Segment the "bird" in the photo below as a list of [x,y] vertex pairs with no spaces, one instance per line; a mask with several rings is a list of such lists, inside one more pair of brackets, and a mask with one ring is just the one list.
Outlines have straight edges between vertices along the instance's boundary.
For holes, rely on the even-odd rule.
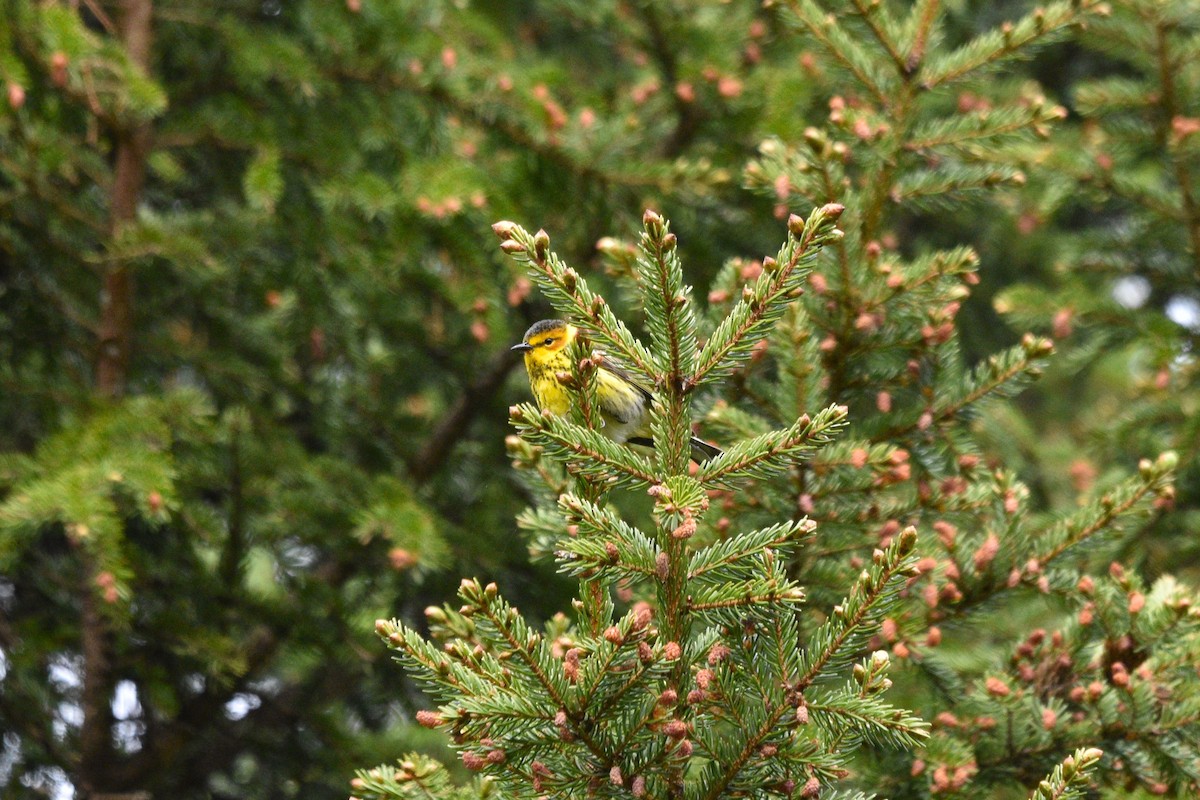
[[[571,345],[578,333],[578,328],[560,319],[547,319],[535,323],[528,330],[521,341],[509,349],[523,354],[533,396],[539,408],[559,416],[569,414],[573,400],[571,393],[558,381],[557,373],[571,371]],[[617,443],[654,447],[650,427],[650,410],[656,401],[651,391],[638,383],[627,371],[608,361],[603,361],[595,371],[596,395],[603,424],[602,433]],[[722,454],[721,449],[693,436],[690,441],[692,459],[701,464]]]

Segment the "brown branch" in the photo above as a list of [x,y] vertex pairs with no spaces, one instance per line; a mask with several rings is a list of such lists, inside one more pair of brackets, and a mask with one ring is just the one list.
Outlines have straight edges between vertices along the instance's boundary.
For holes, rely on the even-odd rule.
[[82,681],[81,700],[83,719],[79,737],[79,786],[85,797],[102,790],[100,776],[105,776],[114,757],[110,733],[113,721],[110,699],[112,678],[111,635],[108,622],[101,611],[96,580],[98,573],[94,557],[81,549],[83,565],[80,595],[81,611],[81,648],[84,666]]
[[454,405],[437,424],[417,454],[409,464],[409,472],[415,483],[424,484],[439,470],[458,441],[465,436],[469,423],[478,413],[486,402],[493,397],[517,362],[516,356],[508,350],[501,350],[495,354],[471,382],[466,386]]
[[83,0],[83,3],[109,35],[116,35],[116,27],[97,0]]
[[929,39],[929,34],[939,13],[939,0],[931,0],[924,5],[909,52],[905,65],[906,74],[913,74],[922,61],[925,55],[925,49]]
[[[80,764],[78,783],[85,798],[107,790],[109,769],[115,761],[111,732],[113,719],[110,700],[112,680],[111,628],[100,607],[97,582],[99,571],[94,555],[80,547],[82,564],[81,609],[81,649],[83,658],[82,721],[80,733]],[[127,377],[132,328],[133,279],[124,263],[109,265],[102,283],[95,389],[104,397],[117,397],[124,393]],[[134,219],[144,179],[150,132],[145,123],[116,131],[116,164],[110,202],[110,243]],[[153,0],[122,0],[119,38],[131,61],[144,71],[148,71],[152,34]]]
[[[133,280],[127,263],[116,262],[110,264],[103,278],[101,301],[99,344],[96,368],[96,388],[105,397],[118,397],[125,392],[132,339],[133,307]],[[110,242],[114,242],[125,227],[135,219],[145,177],[147,157],[150,149],[151,130],[147,123],[140,123],[117,129],[114,179],[110,199]],[[121,42],[133,64],[148,73],[152,36],[153,0],[123,0],[119,25]]]

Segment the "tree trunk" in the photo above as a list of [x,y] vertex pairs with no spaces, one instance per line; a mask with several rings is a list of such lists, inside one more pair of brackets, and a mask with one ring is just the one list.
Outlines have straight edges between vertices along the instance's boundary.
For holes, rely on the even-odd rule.
[[[114,260],[108,264],[103,280],[96,373],[96,388],[105,397],[117,397],[125,392],[132,341],[134,285],[127,265]],[[146,160],[150,147],[151,132],[148,123],[122,128],[115,132],[116,144],[114,178],[110,202],[110,236],[114,241],[125,226],[135,218],[144,180]],[[153,0],[123,0],[120,21],[120,39],[132,61],[148,73],[152,34]]]
[[[114,679],[109,625],[101,606],[96,559],[82,546],[81,626],[83,666],[82,708],[83,720],[80,735],[80,759],[77,783],[81,798],[89,800],[112,797],[109,776],[120,760],[113,749],[111,699]],[[106,267],[101,288],[99,334],[95,379],[96,392],[107,398],[120,397],[126,390],[132,341],[134,284],[127,264],[114,259]],[[151,135],[149,124],[141,123],[114,131],[115,159],[109,222],[110,243],[115,241],[125,226],[135,219],[143,185]],[[122,0],[119,24],[120,39],[134,64],[149,73],[152,32],[153,0]]]

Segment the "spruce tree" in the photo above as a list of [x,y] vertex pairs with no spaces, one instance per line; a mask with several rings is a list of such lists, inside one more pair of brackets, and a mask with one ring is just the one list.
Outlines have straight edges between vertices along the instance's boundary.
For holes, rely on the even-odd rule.
[[[978,435],[1005,418],[998,402],[1044,371],[1053,344],[1034,334],[971,369],[964,364],[955,320],[979,279],[973,251],[918,248],[918,229],[948,211],[981,213],[984,195],[1027,182],[1022,165],[1065,112],[1024,83],[997,81],[997,68],[1063,36],[1097,7],[1054,4],[953,47],[944,42],[945,19],[936,4],[918,4],[905,15],[876,3],[833,14],[813,3],[791,3],[784,12],[815,47],[809,72],[833,85],[828,126],[808,129],[800,141],[768,140],[745,175],[781,209],[844,202],[843,235],[824,242],[826,255],[786,304],[757,306],[760,287],[788,272],[788,246],[775,258],[732,260],[715,278],[696,334],[674,302],[683,280],[655,268],[662,228],[649,214],[638,263],[629,274],[651,343],[640,345],[580,276],[546,252],[546,238],[503,226],[504,248],[526,261],[558,310],[587,330],[595,345],[668,395],[697,391],[707,433],[739,460],[788,449],[781,443],[821,418],[816,409],[846,409],[832,442],[729,487],[713,486],[708,515],[693,513],[686,545],[700,554],[741,553],[760,536],[752,574],[734,573],[710,597],[747,613],[713,620],[719,639],[679,647],[697,682],[680,730],[696,763],[678,773],[666,762],[647,796],[816,796],[842,790],[897,796],[1013,796],[1021,787],[1039,797],[1077,796],[1087,790],[1194,793],[1199,700],[1193,667],[1199,644],[1193,591],[1165,576],[1149,587],[1133,572],[1103,562],[1155,508],[1171,502],[1176,454],[1150,452],[1129,475],[1101,483],[1074,508],[1043,510],[1017,476],[983,448]],[[607,442],[588,425],[590,350],[584,348],[579,374],[563,378],[579,395],[580,420],[545,418],[526,405],[513,412],[524,439],[512,445],[519,466],[545,485],[540,508],[521,517],[535,547],[582,579],[578,622],[552,621],[540,637],[488,587],[464,583],[464,608],[428,611],[443,651],[393,620],[379,630],[444,705],[420,719],[452,730],[466,766],[485,772],[502,794],[553,795],[552,780],[613,797],[651,786],[601,747],[555,768],[567,748],[588,748],[573,726],[635,733],[660,710],[605,705],[596,668],[613,664],[630,633],[620,626],[602,641],[611,617],[595,613],[594,583],[615,584],[618,599],[650,603],[648,637],[677,631],[664,615],[672,597],[657,563],[679,521],[659,513],[653,534],[614,514],[622,497],[597,506],[598,488],[648,483],[669,453],[648,462]],[[758,739],[772,692],[749,686],[764,673],[788,690],[802,686],[813,738]],[[356,796],[407,796],[438,770],[413,759],[358,775]],[[585,677],[597,704],[559,705],[534,688],[538,674]],[[771,580],[792,582],[806,593],[800,613],[762,591]],[[684,415],[665,399],[656,436],[677,446]],[[770,541],[777,525],[818,524],[805,547]],[[502,629],[509,624],[520,628],[513,641],[547,646],[512,667]],[[870,712],[894,679],[905,701],[895,720]],[[724,380],[720,398],[692,388],[687,367]],[[819,693],[847,661],[861,659],[843,692]],[[796,629],[763,629],[753,609],[761,602]],[[916,527],[931,532],[908,560],[895,561]],[[724,463],[719,459],[691,476],[703,485]],[[881,570],[898,569],[895,584],[877,583]],[[628,260],[632,247],[613,241],[611,252]],[[918,716],[933,722],[928,739],[919,734]],[[533,694],[544,706],[517,705]]]
[[[790,415],[795,403],[843,402],[851,409],[845,449],[824,464],[820,456],[760,498],[732,496],[727,515],[733,527],[762,508],[795,506],[819,521],[829,537],[819,560],[797,562],[797,573],[830,580],[830,593],[852,575],[876,536],[885,542],[906,523],[933,530],[905,604],[882,624],[878,641],[911,667],[901,672],[921,712],[934,723],[933,736],[916,759],[879,757],[863,766],[884,794],[992,795],[1019,783],[1032,788],[1066,750],[1090,744],[1104,750],[1101,785],[1186,793],[1195,790],[1199,701],[1191,668],[1197,645],[1193,591],[1165,575],[1148,587],[1141,578],[1106,560],[1130,545],[1152,513],[1172,502],[1176,453],[1151,450],[1067,506],[1045,506],[989,446],[1012,413],[991,398],[1010,394],[1044,370],[1051,341],[1026,333],[1019,344],[967,370],[954,320],[979,279],[972,251],[919,249],[905,241],[905,232],[943,215],[981,213],[983,194],[1025,185],[1055,124],[1067,114],[1027,83],[1003,80],[998,66],[1066,34],[1071,25],[1102,26],[1109,8],[1085,4],[1039,6],[1027,16],[949,49],[937,34],[946,23],[936,7],[919,5],[902,17],[874,4],[834,19],[803,3],[792,6],[797,23],[824,49],[823,63],[838,80],[827,128],[806,133],[803,143],[770,143],[749,177],[784,202],[822,202],[834,194],[848,206],[836,264],[813,275],[812,292],[796,309],[795,333],[770,344],[779,378],[766,369],[746,378],[744,395],[755,414],[735,404],[729,425],[749,431]],[[728,294],[737,280],[729,274],[716,290]]]
[[[793,310],[820,252],[842,242],[841,205],[827,203],[805,219],[792,215],[787,242],[748,283],[726,316],[703,326],[683,277],[675,236],[662,216],[647,210],[636,269],[650,344],[636,338],[586,280],[549,249],[549,237],[504,221],[495,226],[504,250],[526,265],[561,314],[588,332],[572,371],[558,377],[576,399],[569,419],[521,403],[509,413],[520,434],[510,449],[543,501],[520,519],[536,541],[551,543],[559,569],[580,579],[575,621],[555,617],[540,632],[490,584],[466,578],[459,592],[463,605],[428,608],[434,641],[398,620],[378,620],[377,632],[441,705],[416,716],[421,724],[450,731],[464,766],[485,776],[471,786],[454,788],[441,767],[417,754],[358,774],[352,783],[355,797],[480,796],[819,797],[843,782],[853,797],[865,797],[874,784],[849,768],[860,747],[910,752],[929,738],[929,724],[888,700],[892,655],[870,646],[872,637],[896,638],[888,627],[923,571],[914,527],[890,530],[843,585],[847,593],[829,606],[806,591],[807,573],[795,574],[802,552],[835,544],[812,519],[790,506],[773,525],[717,515],[729,512],[734,488],[755,507],[779,475],[787,487],[798,464],[828,466],[841,450],[832,442],[847,425],[847,408],[836,404],[798,416],[788,425],[731,441],[723,454],[704,464],[688,464],[691,411],[712,384],[746,371],[762,349],[757,347]],[[592,374],[608,358],[619,362],[656,391],[654,455],[647,457],[605,438],[597,422]],[[1036,787],[1038,797],[1070,796],[1083,786],[1101,751],[1081,747]],[[630,522],[635,505],[650,504],[645,523]],[[735,413],[727,407],[709,413],[711,420]],[[614,599],[633,604],[621,614]]]

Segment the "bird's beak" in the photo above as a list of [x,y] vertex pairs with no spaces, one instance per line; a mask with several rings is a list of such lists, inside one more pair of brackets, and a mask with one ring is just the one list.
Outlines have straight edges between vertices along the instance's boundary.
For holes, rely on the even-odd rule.
[[512,346],[510,349],[512,351],[524,353],[528,352],[534,349],[532,345],[523,342]]

